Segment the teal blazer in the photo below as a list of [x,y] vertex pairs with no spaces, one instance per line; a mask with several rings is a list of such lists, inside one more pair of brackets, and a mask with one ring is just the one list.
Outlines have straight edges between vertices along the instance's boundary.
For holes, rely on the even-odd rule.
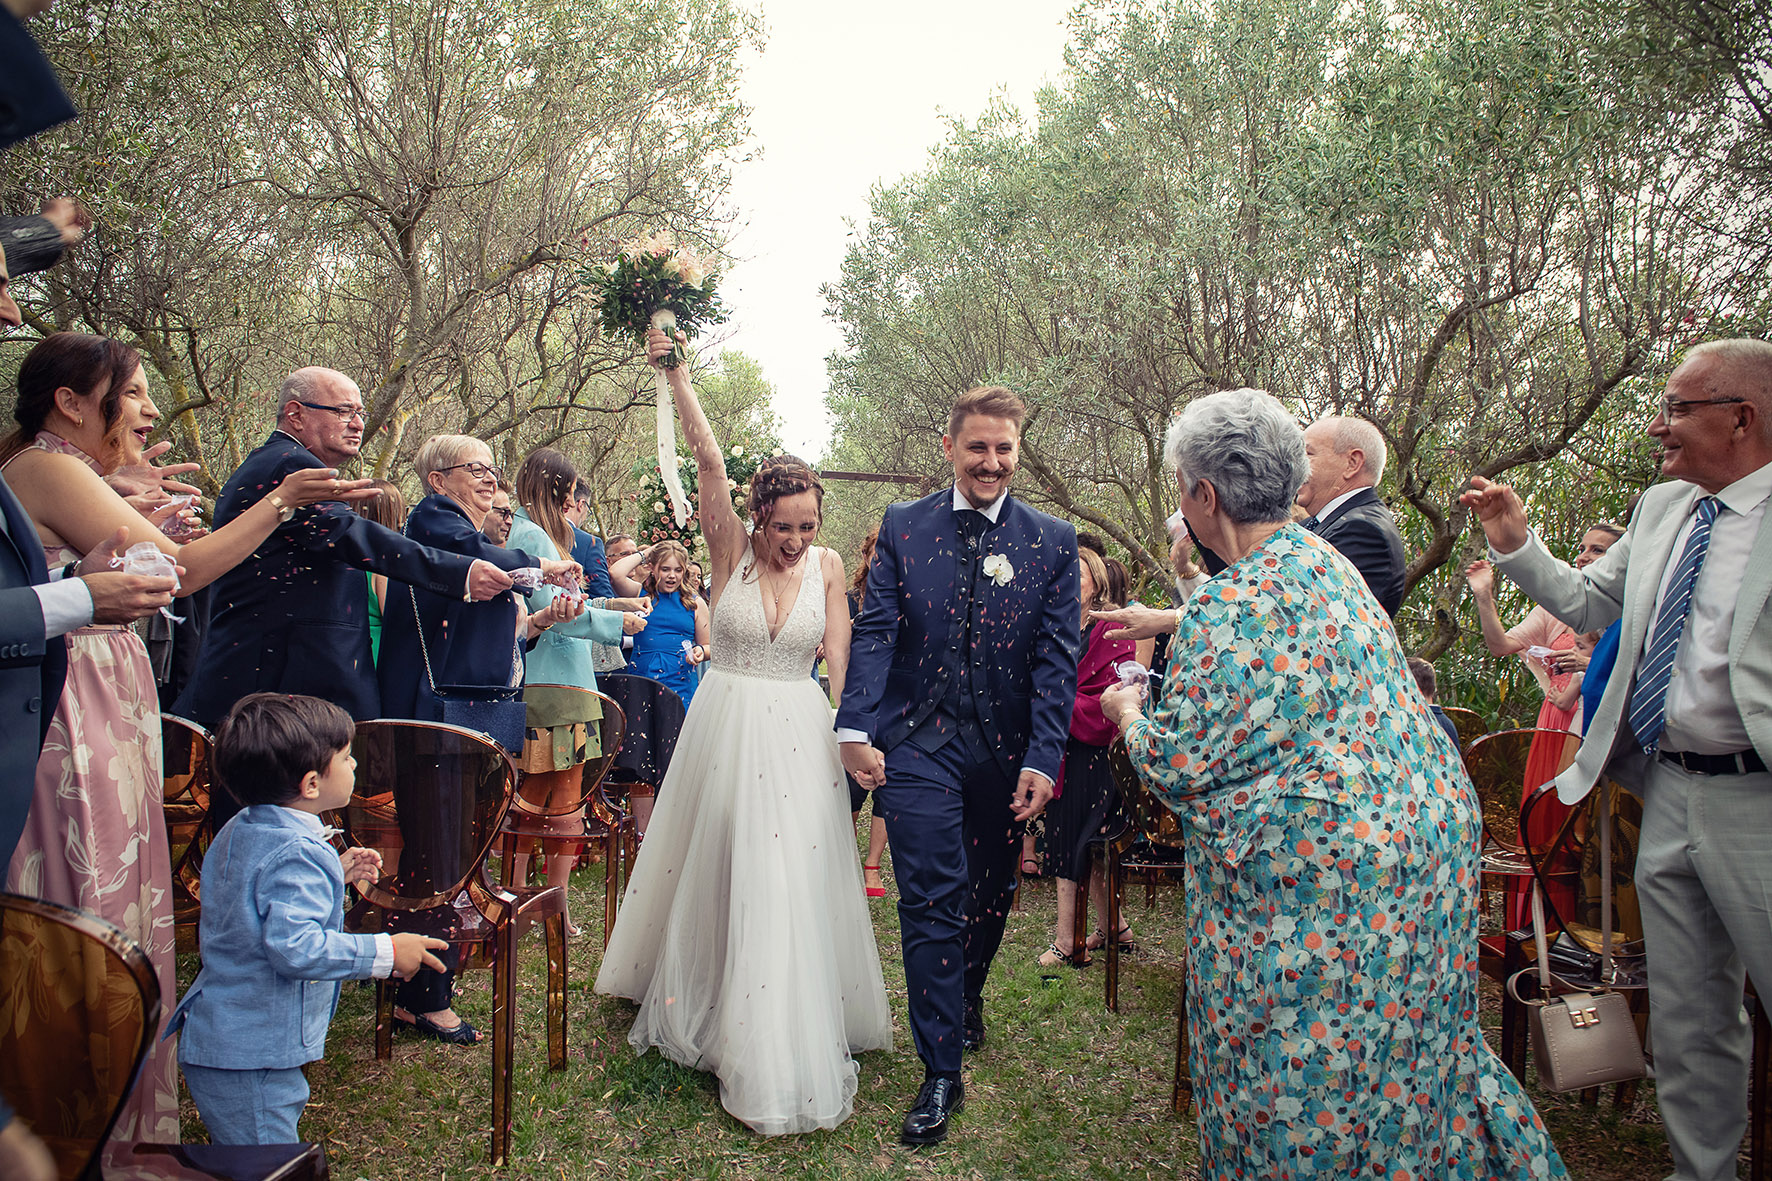
[[[530,684],[557,684],[595,691],[597,687],[592,659],[592,643],[619,644],[622,634],[622,612],[591,608],[574,621],[557,624],[540,635],[526,659],[525,683]],[[516,512],[506,546],[533,554],[543,560],[559,560],[558,549],[547,535],[520,507]],[[546,608],[560,589],[547,583],[523,595],[531,613]]]

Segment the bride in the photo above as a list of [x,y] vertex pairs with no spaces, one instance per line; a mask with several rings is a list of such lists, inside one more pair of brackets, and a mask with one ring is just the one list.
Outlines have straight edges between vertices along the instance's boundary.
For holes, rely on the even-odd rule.
[[[858,1071],[851,1052],[891,1048],[890,1018],[848,810],[846,784],[825,699],[811,673],[822,642],[834,696],[841,693],[851,643],[842,563],[834,552],[815,546],[824,491],[809,466],[790,456],[776,456],[759,467],[751,482],[749,537],[726,495],[701,497],[702,525],[711,555],[712,657],[682,730],[595,985],[596,991],[640,1002],[629,1041],[640,1054],[654,1046],[676,1063],[717,1074],[724,1108],[758,1133],[776,1135],[835,1127],[852,1114]],[[728,486],[723,454],[689,384],[686,366],[667,374],[703,490]],[[654,329],[647,342],[654,363],[671,348],[667,336]]]

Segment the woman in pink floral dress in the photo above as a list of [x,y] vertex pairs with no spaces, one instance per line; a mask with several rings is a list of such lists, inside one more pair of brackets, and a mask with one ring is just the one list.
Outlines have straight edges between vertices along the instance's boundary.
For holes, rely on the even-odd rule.
[[[68,676],[38,763],[31,812],[7,872],[6,890],[90,911],[116,925],[143,949],[156,971],[166,1015],[176,994],[169,848],[162,811],[161,733],[155,681],[141,640],[125,625],[89,625],[68,634]],[[0,467],[38,530],[52,571],[110,543],[123,528],[129,542],[152,542],[185,568],[181,595],[198,589],[251,553],[280,521],[274,498],[294,506],[333,498],[331,488],[354,489],[325,470],[293,475],[259,506],[219,531],[180,546],[102,481],[101,473],[137,464],[157,411],[148,395],[140,356],[131,346],[101,337],[64,333],[50,336],[28,353],[18,376],[17,430],[0,443]],[[176,1047],[156,1037],[113,1139],[178,1142]],[[174,512],[170,505],[152,515],[165,520]]]

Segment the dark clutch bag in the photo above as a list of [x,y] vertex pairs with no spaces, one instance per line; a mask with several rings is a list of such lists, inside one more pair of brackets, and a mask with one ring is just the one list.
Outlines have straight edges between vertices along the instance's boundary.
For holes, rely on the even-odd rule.
[[492,688],[473,686],[437,686],[434,690],[427,684],[420,684],[420,698],[429,698],[430,715],[426,720],[437,721],[486,734],[508,752],[514,754],[522,752],[527,730],[527,710],[517,688]]

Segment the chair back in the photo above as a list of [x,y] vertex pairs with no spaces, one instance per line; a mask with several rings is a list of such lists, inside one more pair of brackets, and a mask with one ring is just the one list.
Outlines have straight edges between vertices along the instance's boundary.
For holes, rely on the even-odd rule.
[[[1602,930],[1611,926],[1613,955],[1628,961],[1644,955],[1644,933],[1634,876],[1643,816],[1642,800],[1608,777],[1566,811],[1549,842],[1526,852],[1543,895],[1548,939],[1555,941],[1559,931],[1596,956],[1602,948]],[[1522,823],[1527,823],[1538,808],[1550,808],[1557,798],[1548,783],[1529,797],[1522,811]],[[1605,857],[1610,860],[1610,875],[1602,872]]]
[[116,927],[92,914],[43,901],[0,893],[0,1088],[21,1119],[47,1144],[63,1181],[98,1175],[98,1157],[133,1086],[159,1022],[161,1002],[153,970],[142,950]]
[[1443,707],[1443,711],[1453,722],[1457,730],[1461,749],[1468,749],[1471,744],[1488,733],[1488,722],[1476,711],[1459,707]]
[[1125,811],[1133,828],[1153,844],[1176,848],[1183,846],[1184,833],[1179,817],[1153,793],[1134,767],[1124,741],[1117,738],[1109,748],[1110,767]]
[[605,694],[575,686],[551,685],[527,685],[525,689],[546,688],[555,700],[579,699],[581,708],[564,712],[576,715],[595,714],[594,719],[585,723],[587,734],[587,757],[583,767],[582,789],[579,799],[550,809],[536,805],[531,801],[520,799],[514,809],[533,817],[573,815],[581,807],[595,807],[599,799],[599,787],[617,758],[625,737],[626,715],[622,707]]
[[603,694],[618,705],[626,720],[626,738],[605,775],[609,783],[659,785],[667,771],[686,713],[682,700],[672,689],[653,679],[630,673],[611,673],[599,677],[599,686]]
[[1580,744],[1580,736],[1558,730],[1516,729],[1491,733],[1478,738],[1465,750],[1465,764],[1481,805],[1485,836],[1509,851],[1523,851],[1520,821],[1528,756],[1534,742],[1541,735],[1560,736],[1565,743],[1556,767],[1558,773],[1572,763]]
[[162,714],[163,768],[163,814],[171,847],[172,889],[176,930],[181,943],[194,938],[199,923],[202,862],[213,834],[208,824],[211,802],[213,738],[205,728],[185,718]]
[[347,843],[383,850],[382,879],[359,887],[366,900],[383,909],[407,912],[442,908],[456,898],[481,869],[510,807],[516,776],[514,761],[496,742],[482,733],[443,723],[382,719],[357,723],[353,747],[357,768],[354,793],[341,818]]

